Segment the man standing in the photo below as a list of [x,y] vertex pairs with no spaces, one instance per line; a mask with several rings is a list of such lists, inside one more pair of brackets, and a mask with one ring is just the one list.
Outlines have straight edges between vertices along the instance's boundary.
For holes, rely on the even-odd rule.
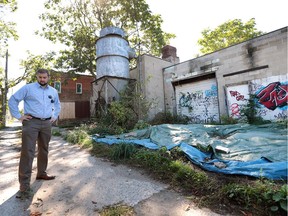
[[[61,108],[58,93],[56,89],[48,85],[49,77],[49,71],[45,69],[40,69],[36,72],[37,82],[27,84],[21,88],[14,94],[10,98],[8,102],[9,109],[12,116],[22,122],[22,145],[19,166],[18,178],[20,185],[20,190],[16,198],[22,198],[29,197],[33,194],[30,185],[31,175],[36,143],[36,141],[38,146],[37,163],[37,171],[36,180],[51,180],[55,179],[55,176],[49,176],[46,172],[48,161],[48,150],[51,134],[52,123],[57,119]],[[20,115],[19,106],[20,101],[24,101],[24,115]]]

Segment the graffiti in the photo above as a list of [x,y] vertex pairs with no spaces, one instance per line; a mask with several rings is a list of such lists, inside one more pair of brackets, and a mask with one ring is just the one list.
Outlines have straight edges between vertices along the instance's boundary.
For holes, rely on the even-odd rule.
[[233,103],[230,107],[231,109],[231,113],[232,117],[239,117],[240,115],[240,108],[238,104],[237,103]]
[[286,120],[287,118],[287,113],[281,112],[283,113],[279,113],[276,115],[273,116],[278,120]]
[[267,114],[267,110],[261,109],[259,110],[257,110],[257,115],[260,116],[266,116]]
[[205,96],[208,97],[213,97],[217,96],[217,86],[216,85],[212,85],[211,88],[212,89],[206,90],[205,91]]
[[275,83],[271,83],[265,87],[258,93],[257,92],[256,96],[259,100],[259,104],[260,103],[270,110],[274,110],[278,107],[282,107],[287,106],[288,94],[287,96],[288,86],[287,84],[282,84],[279,82],[273,82]]
[[230,91],[230,93],[231,97],[235,97],[237,101],[243,101],[244,99],[244,95],[240,95],[242,94],[237,91]]
[[217,116],[218,115],[205,116],[203,119],[203,116],[199,115],[191,115],[190,117],[189,115],[190,121],[190,123],[200,124],[204,124],[213,122],[217,122],[218,121]]
[[185,115],[190,118],[190,121],[194,123],[199,123],[216,122],[219,117],[218,110],[214,108],[218,107],[217,87],[216,85],[212,85],[210,89],[206,90],[200,90],[193,92],[179,92],[180,96],[178,102],[178,106],[179,112]]
[[179,100],[179,106],[182,107],[186,107],[191,110],[192,109],[194,108],[191,106],[192,99],[192,95],[188,92],[187,93],[187,97],[185,93],[180,92],[181,94],[181,96]]
[[201,116],[199,115],[194,115],[190,116],[190,119],[191,123],[195,123],[198,124],[202,123],[201,118]]

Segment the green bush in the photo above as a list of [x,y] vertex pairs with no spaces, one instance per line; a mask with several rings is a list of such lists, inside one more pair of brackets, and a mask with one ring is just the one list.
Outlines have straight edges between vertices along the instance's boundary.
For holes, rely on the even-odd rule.
[[261,116],[257,116],[257,109],[261,108],[260,107],[259,103],[257,101],[256,95],[252,94],[250,94],[246,105],[242,106],[240,110],[240,115],[241,117],[239,121],[246,121],[250,124],[254,124],[256,125],[270,123],[270,121],[264,120]]
[[286,184],[279,189],[275,183],[268,181],[260,182],[262,181],[256,181],[254,185],[246,185],[233,183],[225,186],[222,189],[223,192],[228,199],[238,204],[243,205],[248,209],[257,203],[258,206],[262,206],[269,210],[273,212],[280,211],[287,211],[287,189],[288,185]]
[[135,124],[134,129],[138,130],[147,128],[151,126],[151,125],[143,120],[140,120]]
[[80,144],[84,142],[88,142],[84,140],[89,139],[90,139],[90,135],[85,131],[80,129],[77,129],[75,130],[68,131],[68,132],[65,139],[69,142],[73,144]]
[[59,129],[52,129],[52,135],[55,136],[61,136],[62,135]]
[[221,115],[220,120],[221,120],[221,124],[227,125],[228,124],[237,124],[238,122],[238,120],[228,115]]
[[189,118],[186,116],[176,115],[172,115],[172,113],[168,112],[159,112],[161,113],[157,113],[154,118],[150,122],[151,125],[170,124],[188,124],[189,122]]
[[136,148],[135,145],[131,144],[123,143],[118,143],[120,144],[115,144],[115,146],[111,155],[112,159],[114,160],[127,159],[131,158],[132,155],[136,152]]

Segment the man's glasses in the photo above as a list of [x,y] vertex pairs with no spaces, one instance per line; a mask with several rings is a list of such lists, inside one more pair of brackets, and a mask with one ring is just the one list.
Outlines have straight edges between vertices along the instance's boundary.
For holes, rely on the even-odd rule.
[[51,103],[54,103],[54,100],[53,100],[51,95],[49,95],[48,98],[51,99]]

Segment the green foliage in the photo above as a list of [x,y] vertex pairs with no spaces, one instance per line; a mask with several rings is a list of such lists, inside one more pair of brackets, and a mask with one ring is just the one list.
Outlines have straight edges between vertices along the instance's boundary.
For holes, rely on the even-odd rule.
[[279,211],[283,211],[283,210],[287,212],[287,189],[288,185],[286,184],[279,189],[275,183],[268,181],[257,181],[254,185],[234,184],[236,183],[229,184],[223,187],[222,191],[228,199],[241,205],[243,205],[247,208],[251,207],[257,203],[257,205],[265,207],[269,210],[273,212]]
[[[130,144],[124,143],[110,145],[97,143],[93,143],[89,145],[92,154],[98,157],[103,157],[119,163],[124,163],[144,169],[157,178],[162,180],[174,187],[180,188],[186,192],[196,194],[201,197],[201,201],[208,203],[212,201],[221,202],[225,205],[238,205],[240,209],[243,207],[248,210],[253,211],[260,211],[268,214],[281,215],[287,214],[287,191],[288,185],[274,182],[262,179],[248,183],[242,179],[235,182],[228,182],[221,175],[218,181],[214,178],[210,178],[207,173],[199,169],[195,169],[189,162],[181,149],[176,147],[169,151],[165,147],[158,150],[151,150]],[[68,142],[77,143],[84,148],[88,147],[83,144],[88,136],[86,131],[91,129],[88,125],[83,125],[68,133]],[[118,211],[112,210],[113,214]],[[237,180],[237,177],[232,177],[232,178]]]
[[198,188],[198,190],[203,190],[203,185],[208,185],[208,177],[205,173],[197,171],[196,171],[193,169],[187,164],[182,164],[184,163],[179,161],[175,161],[171,163],[171,168],[174,172],[173,181],[174,183],[176,180],[177,183],[181,182],[182,186],[189,190],[193,190],[194,188]]
[[165,33],[161,28],[163,21],[160,15],[153,15],[150,10],[148,4],[143,0],[133,1],[135,0],[117,0],[95,1],[84,0],[82,1],[70,1],[70,2],[58,0],[48,0],[44,3],[46,11],[40,17],[44,25],[41,31],[36,32],[45,38],[53,42],[59,42],[68,48],[61,51],[60,56],[57,61],[57,68],[64,68],[68,70],[88,71],[95,76],[96,60],[96,51],[95,42],[99,36],[99,32],[102,28],[110,26],[115,26],[123,29],[127,34],[126,38],[129,42],[131,47],[135,48],[138,55],[145,53],[160,56],[162,47],[167,44],[171,38],[175,38],[175,34]]
[[6,51],[7,45],[7,40],[9,39],[18,40],[19,37],[16,30],[16,23],[10,21],[4,18],[8,17],[7,15],[16,11],[17,9],[17,1],[15,0],[4,0],[0,2],[0,11],[1,15],[0,20],[0,56],[2,57]]
[[97,157],[107,158],[111,157],[111,156],[113,153],[113,146],[114,146],[116,145],[111,146],[106,144],[100,143],[93,143],[92,146],[91,150],[91,154]]
[[142,127],[149,125],[138,120],[142,117],[143,119],[147,114],[150,107],[150,103],[146,101],[144,97],[140,94],[134,91],[134,85],[127,85],[125,89],[120,93],[120,100],[111,102],[108,107],[107,113],[101,113],[97,119],[98,125],[96,126],[98,129],[93,130],[102,135],[107,134],[119,134],[124,132],[128,132],[130,130],[135,129],[135,125],[137,124],[136,128],[141,126]]
[[55,136],[61,136],[62,134],[59,129],[52,129],[52,135]]
[[221,115],[220,120],[221,118],[221,123],[225,125],[228,124],[237,124],[238,122],[238,120],[230,116],[226,115]]
[[256,96],[254,94],[250,94],[246,105],[241,106],[240,113],[242,121],[246,121],[250,124],[262,124],[270,122],[268,121],[263,120],[260,116],[257,116],[257,109],[261,108],[257,102]]
[[273,202],[274,201],[279,205],[276,205],[271,207],[272,212],[273,211],[277,211],[279,210],[279,206],[285,211],[287,212],[288,189],[288,185],[286,184],[287,185],[283,185],[280,190],[276,191],[277,192],[272,195]]
[[208,28],[202,31],[202,38],[198,40],[198,44],[201,46],[200,50],[202,54],[207,54],[227,47],[241,42],[245,41],[263,34],[264,33],[255,29],[256,23],[254,17],[245,23],[243,23],[241,19],[230,20],[220,25],[216,29],[212,30]]
[[133,207],[128,206],[120,203],[121,204],[116,204],[112,206],[107,206],[103,207],[103,208],[99,214],[100,214],[100,216],[131,216],[135,215],[133,208]]
[[135,124],[134,129],[138,130],[147,128],[151,126],[151,125],[143,120],[140,120]]
[[114,135],[123,133],[125,131],[121,127],[112,123],[111,124],[109,123],[113,121],[112,120],[108,122],[106,120],[111,116],[106,115],[104,116],[100,119],[98,124],[92,129],[91,129],[89,133],[94,134],[99,134],[97,135],[102,136],[114,134]]
[[122,100],[118,101],[116,101],[112,102],[108,110],[109,116],[110,114],[112,118],[114,123],[115,124],[127,129],[132,129],[137,122],[137,116],[135,112],[133,112],[133,108],[130,107]]
[[189,118],[185,116],[176,115],[172,115],[172,113],[168,112],[160,112],[155,115],[154,119],[150,121],[151,126],[152,125],[167,124],[187,124],[189,122]]
[[23,75],[16,80],[16,81],[20,80],[18,81],[26,80],[28,83],[36,81],[36,72],[39,68],[43,68],[47,69],[51,71],[52,68],[55,63],[55,57],[56,53],[53,52],[47,53],[43,55],[35,55],[31,54],[28,50],[28,56],[26,60],[22,60],[21,63],[21,67],[22,65],[25,69],[25,71]]
[[80,128],[76,128],[76,129],[69,131],[68,132],[66,135],[65,139],[69,142],[73,144],[78,144],[85,143],[86,147],[87,146],[87,142],[91,144],[92,143],[91,139],[86,130],[84,130]]
[[136,152],[136,148],[135,145],[132,144],[120,143],[114,146],[113,152],[111,156],[113,160],[127,159],[131,158],[131,156]]
[[284,128],[288,128],[288,119],[286,119],[284,120],[278,121],[277,124],[279,127]]
[[[2,0],[0,3],[0,58],[2,61],[2,58],[8,60],[8,40],[18,40],[19,37],[16,30],[16,23],[10,21],[9,19],[9,15],[17,10],[17,4],[16,0]],[[1,117],[0,126],[5,126],[5,120],[2,118],[5,118],[6,114],[6,109],[5,105],[7,101],[7,93],[10,85],[10,81],[6,82],[6,78],[4,74],[5,69],[2,66],[2,62],[1,60],[0,71],[0,92],[1,98],[0,107]]]

